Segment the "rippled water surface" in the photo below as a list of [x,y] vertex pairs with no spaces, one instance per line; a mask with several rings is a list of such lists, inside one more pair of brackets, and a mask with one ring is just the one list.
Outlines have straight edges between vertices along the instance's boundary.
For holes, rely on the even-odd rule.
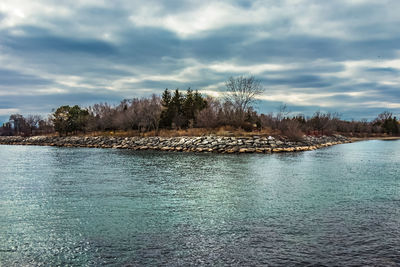
[[394,266],[400,264],[400,141],[369,141],[340,145],[315,151],[291,154],[253,155],[227,155],[97,149],[23,146],[0,146],[0,266],[39,265],[61,265],[96,266],[105,264],[116,265],[257,265],[368,265]]

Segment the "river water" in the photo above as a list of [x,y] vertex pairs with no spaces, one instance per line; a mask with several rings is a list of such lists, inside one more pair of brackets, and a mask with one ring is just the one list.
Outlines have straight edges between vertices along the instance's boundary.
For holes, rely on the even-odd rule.
[[101,149],[22,146],[0,146],[0,266],[71,265],[75,266],[202,265],[288,265],[370,265],[391,266],[400,265],[400,141],[366,141],[299,153],[231,155]]

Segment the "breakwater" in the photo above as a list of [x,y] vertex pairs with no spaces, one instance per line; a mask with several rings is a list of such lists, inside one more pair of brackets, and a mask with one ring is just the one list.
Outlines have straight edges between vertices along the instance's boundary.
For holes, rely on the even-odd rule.
[[340,135],[315,137],[313,136],[306,136],[300,141],[291,141],[283,138],[252,136],[254,137],[231,137],[213,136],[185,137],[120,137],[98,136],[97,137],[85,136],[50,137],[46,136],[24,137],[19,137],[15,136],[9,137],[0,137],[0,144],[11,145],[38,145],[42,146],[75,147],[112,148],[119,149],[148,150],[195,152],[236,153],[261,153],[306,151],[339,144],[352,142],[349,139]]

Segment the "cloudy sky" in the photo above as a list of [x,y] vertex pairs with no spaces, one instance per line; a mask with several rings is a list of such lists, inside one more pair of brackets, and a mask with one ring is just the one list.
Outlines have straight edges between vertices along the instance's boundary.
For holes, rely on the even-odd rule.
[[254,74],[267,89],[258,104],[258,109],[263,112],[275,111],[283,103],[287,104],[290,111],[311,114],[317,110],[338,112],[346,119],[372,118],[381,111],[390,110],[396,114],[400,113],[400,0],[347,0],[325,1],[316,0],[246,1],[173,1],[149,0],[145,1],[121,0],[112,1],[90,0],[75,1],[21,0],[0,0],[0,121],[5,121],[11,113],[32,114],[47,114],[54,108],[64,104],[78,104],[84,106],[100,102],[117,103],[120,99],[160,94],[164,88],[199,89],[205,94],[215,95],[224,90],[224,81],[231,76]]

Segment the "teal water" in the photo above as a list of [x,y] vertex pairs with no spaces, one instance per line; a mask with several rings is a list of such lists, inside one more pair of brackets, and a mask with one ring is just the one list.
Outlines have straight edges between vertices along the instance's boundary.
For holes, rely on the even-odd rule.
[[37,147],[33,146],[0,146],[0,266],[71,265],[75,266],[202,265],[337,265],[366,265],[383,266],[400,265],[400,141],[366,141],[299,153],[263,155],[228,155],[76,148]]

